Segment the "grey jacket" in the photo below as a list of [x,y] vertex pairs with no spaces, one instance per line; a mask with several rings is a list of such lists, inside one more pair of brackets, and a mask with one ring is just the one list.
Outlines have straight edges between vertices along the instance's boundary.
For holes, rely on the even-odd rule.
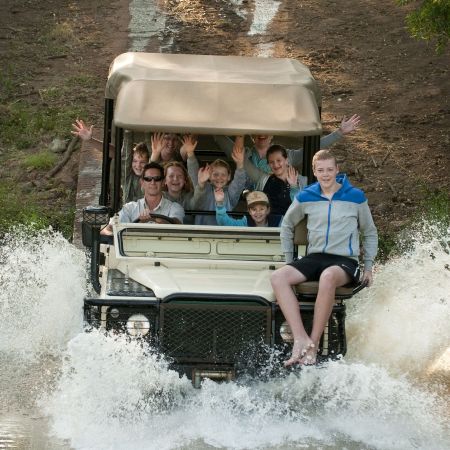
[[325,253],[345,256],[358,260],[360,252],[359,233],[363,240],[363,257],[365,270],[371,270],[377,251],[378,240],[377,233],[365,195],[361,190],[352,186],[345,175],[338,175],[337,180],[342,186],[333,196],[330,200],[322,195],[319,183],[314,183],[300,192],[286,213],[283,220],[280,233],[282,249],[286,257],[286,262],[292,262],[294,246],[293,238],[295,226],[307,215],[308,244],[307,254],[316,253]]

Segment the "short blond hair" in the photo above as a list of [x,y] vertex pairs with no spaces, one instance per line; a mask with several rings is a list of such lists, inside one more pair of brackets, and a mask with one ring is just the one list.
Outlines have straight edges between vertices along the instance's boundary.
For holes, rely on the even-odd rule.
[[228,172],[230,175],[231,173],[231,168],[229,164],[225,161],[221,159],[217,159],[210,163],[211,170],[212,169],[216,167],[221,167],[225,168]]
[[315,169],[315,162],[319,161],[328,160],[334,160],[335,165],[337,166],[337,162],[336,158],[329,150],[323,149],[324,150],[320,150],[314,154],[312,161],[312,168]]

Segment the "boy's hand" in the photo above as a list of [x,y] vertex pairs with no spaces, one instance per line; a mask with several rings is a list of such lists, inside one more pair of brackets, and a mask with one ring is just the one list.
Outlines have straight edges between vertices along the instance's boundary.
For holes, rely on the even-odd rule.
[[152,151],[150,159],[151,162],[158,162],[160,159],[161,153],[164,146],[163,140],[164,136],[164,133],[154,133],[151,137],[151,145]]
[[196,147],[198,142],[196,138],[193,135],[189,134],[185,134],[181,139],[182,145],[180,149],[180,153],[184,160],[193,156]]
[[214,194],[215,200],[217,205],[223,205],[224,199],[225,197],[224,192],[222,188],[220,188],[214,190]]
[[294,187],[298,186],[298,172],[294,167],[290,166],[288,166],[287,173],[287,181],[289,184],[289,185]]
[[205,166],[200,168],[198,172],[198,185],[202,188],[204,188],[206,182],[209,180],[210,176],[211,169],[209,165],[208,164]]
[[232,158],[236,164],[237,169],[243,169],[244,167],[244,159],[245,155],[244,148],[244,137],[242,136],[236,136],[232,152]]
[[356,130],[358,127],[360,123],[360,116],[356,114],[352,116],[347,120],[345,116],[343,118],[339,129],[340,131],[343,135],[348,134]]
[[363,282],[367,282],[367,286],[370,287],[372,284],[373,280],[373,276],[372,271],[368,270],[365,270],[363,274],[362,281]]
[[81,140],[85,141],[89,141],[92,137],[93,124],[89,127],[85,125],[84,121],[80,119],[77,119],[75,123],[72,124],[73,131],[71,131],[71,134],[78,136]]

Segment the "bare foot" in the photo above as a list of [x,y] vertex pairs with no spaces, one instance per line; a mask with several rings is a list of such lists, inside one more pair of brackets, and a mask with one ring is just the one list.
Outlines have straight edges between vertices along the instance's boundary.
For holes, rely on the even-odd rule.
[[311,340],[311,342],[305,349],[302,357],[299,361],[300,366],[301,365],[315,365],[317,360],[317,347]]
[[315,347],[314,343],[309,339],[301,340],[303,339],[295,339],[294,342],[290,359],[284,362],[284,366],[287,367],[300,363],[307,356],[309,349]]

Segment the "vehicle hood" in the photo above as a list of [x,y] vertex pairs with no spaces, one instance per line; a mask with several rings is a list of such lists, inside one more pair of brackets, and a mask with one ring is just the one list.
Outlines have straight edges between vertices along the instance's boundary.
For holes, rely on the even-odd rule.
[[225,295],[252,295],[264,298],[269,301],[275,301],[270,282],[270,276],[273,270],[268,267],[254,267],[250,264],[223,266],[214,265],[186,268],[187,265],[175,267],[167,266],[162,263],[160,265],[138,264],[128,265],[128,273],[131,278],[154,291],[156,297],[162,299],[170,295],[180,293]]

